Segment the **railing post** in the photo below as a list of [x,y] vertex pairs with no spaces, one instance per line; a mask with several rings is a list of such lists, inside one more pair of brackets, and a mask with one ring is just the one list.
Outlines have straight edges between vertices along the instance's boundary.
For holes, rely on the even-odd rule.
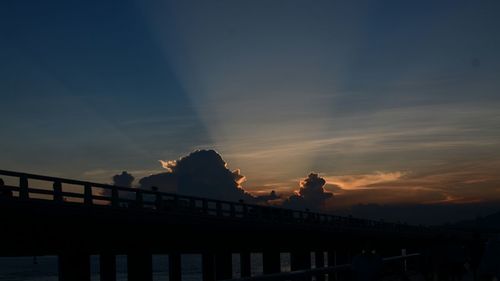
[[89,184],[85,184],[84,187],[84,204],[87,205],[91,205],[93,204],[92,191],[92,186]]
[[141,190],[139,188],[136,192],[136,207],[141,208],[143,207],[143,194]]
[[[330,267],[334,267],[337,266],[337,262],[336,251],[334,250],[329,250],[327,253],[328,266]],[[337,273],[336,271],[333,273],[328,273],[328,281],[334,281],[338,280],[337,277]]]
[[[324,252],[322,251],[315,251],[315,268],[324,268],[325,266]],[[317,275],[316,276],[316,281],[325,281],[325,274],[319,274]]]
[[309,251],[303,250],[295,250],[290,253],[290,258],[291,270],[294,271],[299,270],[310,269],[311,267],[311,255]]
[[191,198],[190,200],[189,198],[189,207],[193,213],[196,209],[196,200]]
[[29,199],[29,195],[28,178],[25,176],[21,176],[19,180],[20,180],[19,185],[19,198],[22,199]]
[[[339,247],[335,250],[335,261],[337,265],[353,264],[352,263],[352,255],[351,250],[356,247],[352,244],[347,244]],[[350,276],[351,272],[345,271],[337,271],[335,275],[336,279],[334,280],[344,280]]]
[[232,277],[232,256],[231,252],[229,252],[223,251],[225,252],[220,252],[215,254],[215,278],[216,280],[220,280],[231,279]]
[[63,201],[62,190],[62,185],[60,181],[55,181],[53,184],[53,200],[57,202],[61,202]]
[[243,203],[242,205],[243,211],[243,217],[247,217],[248,215],[248,207],[247,205]]
[[[205,281],[214,281],[215,279],[215,261],[214,254],[210,252],[206,252],[202,254],[202,280]],[[206,201],[205,199],[204,202]]]
[[11,198],[13,195],[13,193],[11,189],[10,188],[6,189],[4,181],[0,178],[0,196],[2,197],[6,197]]
[[173,198],[173,208],[174,210],[178,210],[180,206],[179,201],[179,200],[178,196],[174,195]]
[[157,210],[161,210],[163,206],[163,203],[162,196],[156,189],[155,198],[155,205]]
[[203,212],[204,214],[208,214],[209,213],[208,206],[208,201],[207,199],[203,199],[202,204]]
[[100,274],[100,281],[116,281],[116,257],[114,254],[110,254],[104,253],[106,254],[102,254],[99,256]]
[[233,218],[236,216],[235,205],[236,204],[232,203],[230,205],[230,216]]
[[111,203],[113,207],[119,207],[119,196],[117,188],[114,185],[111,190]]
[[317,214],[313,212],[309,212],[308,214],[309,220],[308,218],[309,222],[314,223],[318,222],[317,221]]
[[280,253],[279,251],[271,250],[266,250],[262,252],[263,264],[263,273],[266,274],[270,274],[277,273],[281,272],[281,260]]
[[128,281],[152,281],[153,277],[152,272],[152,255],[147,253],[134,253],[128,255],[127,261]]
[[90,269],[90,258],[88,254],[80,253],[73,253],[69,254],[65,253],[66,254],[60,254],[58,258],[59,274],[59,281],[90,281],[91,270]]
[[312,221],[312,214],[309,209],[306,209],[305,214],[304,212],[305,216],[304,215],[305,219],[304,220],[309,223],[313,222]]
[[222,204],[220,202],[216,202],[216,210],[217,216],[221,216],[223,215],[222,210]]
[[256,216],[260,219],[261,219],[265,218],[263,210],[264,209],[260,206],[253,206],[252,208],[255,212]]
[[168,259],[169,257],[169,281],[181,281],[182,277],[181,255],[179,253],[175,252],[176,253],[170,253]]
[[319,223],[324,224],[326,224],[328,220],[328,217],[325,215],[320,214],[319,217]]
[[298,211],[299,215],[299,222],[305,222],[306,218],[305,220],[305,213],[302,211]]
[[407,271],[407,260],[406,256],[407,254],[406,249],[401,249],[402,263],[402,269],[403,273],[406,273]]

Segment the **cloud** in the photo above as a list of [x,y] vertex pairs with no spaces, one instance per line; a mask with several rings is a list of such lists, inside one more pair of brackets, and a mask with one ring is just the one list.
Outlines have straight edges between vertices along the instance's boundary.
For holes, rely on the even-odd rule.
[[281,199],[281,197],[273,190],[268,194],[264,195],[256,196],[254,200],[257,203],[273,203],[273,201],[277,201]]
[[398,180],[402,178],[406,173],[398,171],[394,172],[377,172],[369,174],[351,175],[333,176],[329,177],[325,177],[325,179],[328,183],[333,184],[339,186],[343,189],[347,189],[366,188],[372,185],[376,184],[389,182]]
[[284,207],[297,208],[306,208],[314,210],[322,209],[324,206],[327,200],[333,198],[333,193],[326,191],[324,187],[326,183],[326,180],[315,173],[310,173],[307,178],[300,182],[300,189],[283,202]]
[[178,184],[177,177],[173,173],[169,172],[165,172],[163,173],[159,173],[144,177],[139,180],[139,187],[145,189],[151,189],[152,187],[156,187],[163,192],[174,193],[178,192]]
[[[248,203],[273,205],[302,210],[306,209],[374,218],[384,218],[388,220],[406,220],[412,223],[427,223],[445,222],[464,215],[466,209],[477,210],[493,201],[499,202],[500,183],[497,173],[500,162],[489,161],[485,162],[462,162],[452,165],[447,162],[428,166],[425,171],[400,170],[354,174],[347,174],[320,176],[316,173],[312,173],[299,182],[300,188],[292,193],[289,186],[298,180],[278,182],[263,182],[253,187],[249,193],[243,186],[247,178],[238,169],[230,170],[227,164],[215,150],[199,150],[177,160],[160,162],[166,171],[143,177],[138,182],[140,188],[149,189],[154,186],[165,192],[204,197],[232,201],[243,200]],[[113,177],[114,183],[123,186],[130,186],[134,179],[127,171]],[[433,210],[440,213],[433,218],[426,218]],[[447,210],[446,206],[457,210],[456,214]],[[392,211],[399,214],[389,215]],[[478,206],[473,208],[468,206]]]
[[336,211],[340,209],[349,208],[352,206],[360,204],[377,204],[386,205],[409,204],[422,204],[422,202],[444,202],[447,198],[447,194],[431,189],[419,187],[413,187],[403,186],[405,187],[393,188],[374,188],[364,189],[340,190],[335,193],[335,200],[327,201],[324,207],[325,210]]
[[120,174],[116,174],[118,175],[113,176],[113,185],[123,187],[132,187],[132,184],[135,178],[132,175],[125,171],[124,171]]
[[[430,204],[443,203],[454,204],[473,203],[500,200],[500,180],[498,177],[498,170],[500,166],[500,162],[490,161],[486,162],[480,161],[468,161],[470,162],[446,163],[429,167],[425,170],[408,173],[398,179],[390,181],[374,183],[368,186],[370,189],[385,190],[392,190],[394,193],[393,197],[405,198],[409,192],[419,192],[415,194],[419,204]],[[436,194],[435,198],[421,195],[425,193],[429,194],[432,193]],[[404,204],[404,199],[399,201]]]
[[494,161],[446,163],[430,166],[424,171],[375,173],[360,175],[334,176],[326,177],[327,181],[337,183],[345,188],[335,190],[335,200],[328,200],[323,209],[342,215],[350,214],[356,216],[377,219],[383,218],[390,221],[407,221],[411,223],[435,224],[459,220],[489,213],[500,208],[500,181],[498,177],[498,171],[499,163]]
[[[122,187],[131,188],[135,178],[134,176],[126,171],[120,172],[122,173],[117,174],[112,177],[112,185]],[[110,197],[111,195],[111,190],[109,189],[98,189],[98,193],[103,196]]]
[[168,172],[151,175],[143,178],[139,180],[140,187],[148,189],[154,186],[165,192],[176,192],[180,194],[235,201],[240,200],[253,201],[255,198],[244,190],[241,185],[246,179],[237,168],[233,171],[229,170],[226,163],[216,151],[212,150],[197,150],[184,157],[174,161],[159,161]]

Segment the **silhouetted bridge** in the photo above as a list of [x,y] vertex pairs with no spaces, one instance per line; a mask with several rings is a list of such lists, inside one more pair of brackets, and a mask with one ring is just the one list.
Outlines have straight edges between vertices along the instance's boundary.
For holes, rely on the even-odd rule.
[[[116,280],[116,255],[126,255],[129,281],[152,281],[152,254],[169,254],[169,275],[171,281],[181,280],[181,254],[193,253],[202,255],[202,277],[204,281],[232,279],[232,254],[239,253],[241,277],[247,280],[305,280],[315,276],[316,280],[334,280],[344,270],[349,269],[352,257],[363,249],[375,249],[399,270],[405,270],[417,263],[406,263],[407,258],[414,258],[423,250],[435,245],[467,239],[462,235],[432,228],[337,216],[312,212],[216,200],[151,191],[76,180],[0,170],[0,176],[5,182],[5,186],[0,187],[0,220],[2,225],[0,233],[0,256],[30,256],[59,255],[59,279],[63,281],[90,280],[89,255],[99,255],[101,280],[106,281]],[[262,253],[263,277],[251,276],[250,253]],[[291,272],[281,273],[281,253],[290,253]],[[314,269],[311,268],[311,252],[314,258]],[[402,248],[406,252],[415,254],[402,255]]]

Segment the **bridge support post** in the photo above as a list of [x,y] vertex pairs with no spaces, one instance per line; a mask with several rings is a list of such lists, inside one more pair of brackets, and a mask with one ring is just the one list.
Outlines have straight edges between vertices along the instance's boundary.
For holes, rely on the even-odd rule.
[[232,256],[231,252],[220,252],[215,254],[215,276],[216,280],[232,279]]
[[[322,251],[315,251],[315,267],[317,268],[321,268],[325,267],[326,264],[325,263],[324,252]],[[316,281],[325,281],[325,274],[319,274],[317,275],[316,276]]]
[[181,256],[179,253],[170,253],[169,256],[169,281],[181,281],[182,277]]
[[[384,241],[384,244],[382,244],[379,251],[377,251],[377,254],[383,257],[392,257],[401,255],[401,249],[399,245],[396,240],[394,242],[387,240],[389,241]],[[398,262],[393,262],[385,264],[385,268],[388,268],[389,271],[396,272],[399,274],[402,274],[403,266],[401,261],[396,261]]]
[[241,277],[250,277],[251,275],[251,253],[249,252],[244,252],[240,253],[240,265]]
[[22,176],[19,180],[19,198],[25,200],[29,199],[29,187],[28,179],[26,176]]
[[263,264],[263,273],[266,274],[278,273],[281,272],[281,260],[280,253],[279,251],[271,250],[266,250],[262,252]]
[[[403,258],[401,266],[402,266],[402,273],[405,274],[408,270],[407,259],[405,258]],[[401,256],[403,256],[403,257],[407,255],[407,252],[405,248],[401,249]]]
[[[327,253],[328,266],[331,267],[333,267],[337,265],[337,261],[336,252],[335,250],[329,250]],[[335,281],[338,279],[337,276],[337,272],[333,272],[335,273],[329,273],[328,276],[328,281]]]
[[337,249],[330,251],[335,255],[335,259],[336,265],[340,265],[351,264],[353,256],[358,255],[356,254],[361,253],[361,248],[360,250],[354,249],[356,247],[351,247],[347,246],[349,247],[343,247],[335,248]]
[[128,281],[152,281],[152,255],[145,253],[134,253],[128,255],[127,260],[128,277]]
[[291,269],[293,271],[306,269],[310,269],[311,267],[311,255],[309,251],[303,250],[297,250],[290,253],[290,257]]
[[[350,264],[352,263],[353,255],[357,255],[357,254],[362,251],[355,248],[357,247],[350,244],[348,244],[352,246],[345,247],[341,247],[337,248],[336,253],[336,261],[337,265],[341,265]],[[352,271],[350,270],[342,270],[336,273],[336,280],[349,280],[353,278],[352,275]]]
[[100,280],[103,281],[116,281],[116,256],[112,254],[101,254],[99,258],[100,268]]
[[213,253],[212,253],[207,252],[202,254],[202,280],[205,281],[214,281],[215,279],[215,258]]
[[59,272],[59,281],[90,281],[90,258],[88,254],[79,253],[65,254],[60,254],[58,258]]

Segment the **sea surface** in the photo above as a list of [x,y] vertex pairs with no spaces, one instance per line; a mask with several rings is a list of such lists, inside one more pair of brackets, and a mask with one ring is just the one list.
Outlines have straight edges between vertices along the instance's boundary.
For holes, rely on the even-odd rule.
[[[57,256],[43,256],[41,257],[30,257],[0,258],[0,281],[58,281],[58,277]],[[201,280],[201,255],[182,255],[182,277],[184,281],[196,281]],[[163,281],[168,280],[168,256],[153,256],[153,280],[158,281]],[[126,256],[117,256],[117,281],[127,281],[127,261]],[[252,276],[262,274],[262,254],[252,254],[251,258]],[[99,281],[99,256],[91,256],[91,275],[92,281]],[[240,277],[240,268],[239,255],[233,253],[233,277],[236,278]],[[281,258],[282,262],[282,271],[290,271],[289,254],[283,253]]]

